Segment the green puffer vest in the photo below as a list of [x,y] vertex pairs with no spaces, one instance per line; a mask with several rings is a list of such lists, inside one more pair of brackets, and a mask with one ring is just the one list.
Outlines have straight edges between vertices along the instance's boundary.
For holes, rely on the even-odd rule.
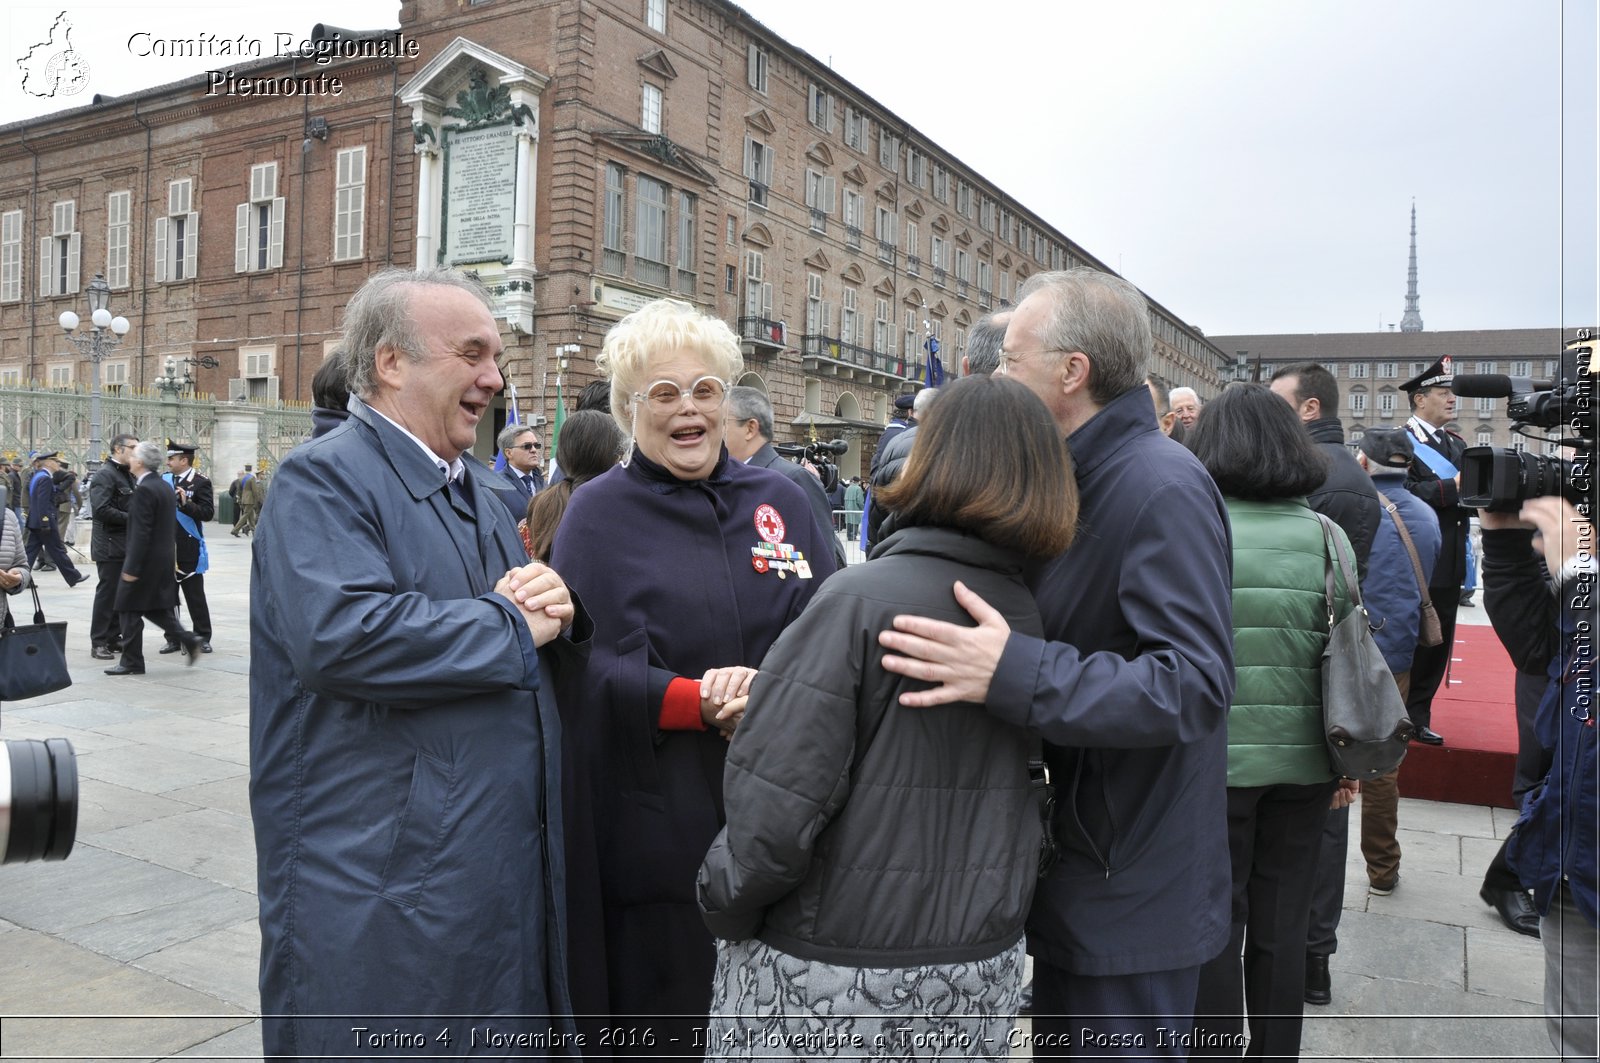
[[[1230,497],[1225,499],[1233,531],[1233,619],[1236,690],[1228,721],[1227,786],[1234,787],[1317,783],[1333,778],[1322,730],[1321,659],[1328,633],[1324,587],[1325,546],[1321,524],[1303,498],[1251,502]],[[1341,574],[1335,570],[1336,604],[1341,618],[1350,608]]]

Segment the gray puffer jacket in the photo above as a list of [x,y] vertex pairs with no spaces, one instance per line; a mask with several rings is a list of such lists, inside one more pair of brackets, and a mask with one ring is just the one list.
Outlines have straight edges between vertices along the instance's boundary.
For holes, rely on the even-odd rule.
[[724,785],[727,823],[699,871],[698,898],[708,928],[726,940],[758,939],[780,951],[807,960],[857,967],[905,967],[965,962],[995,956],[1019,940],[1034,890],[1041,833],[1038,795],[1031,789],[1026,763],[1038,740],[967,702],[922,710],[898,705],[901,692],[927,686],[883,671],[878,636],[902,612],[973,626],[952,593],[959,579],[1004,615],[1013,629],[1038,637],[1042,626],[1016,556],[968,535],[945,529],[915,527],[899,530],[882,544],[869,563],[835,573],[769,651],[753,684],[749,706],[728,753]]

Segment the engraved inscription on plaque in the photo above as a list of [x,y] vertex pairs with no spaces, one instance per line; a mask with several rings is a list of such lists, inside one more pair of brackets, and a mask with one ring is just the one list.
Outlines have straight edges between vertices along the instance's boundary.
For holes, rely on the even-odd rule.
[[447,130],[446,151],[444,251],[451,265],[489,260],[509,261],[512,253],[517,171],[516,129],[508,123],[471,130]]

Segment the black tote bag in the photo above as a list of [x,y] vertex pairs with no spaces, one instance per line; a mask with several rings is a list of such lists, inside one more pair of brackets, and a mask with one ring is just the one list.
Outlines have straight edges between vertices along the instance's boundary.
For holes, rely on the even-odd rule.
[[66,622],[46,623],[37,587],[32,588],[35,607],[33,624],[17,625],[9,611],[0,627],[0,702],[18,701],[64,689],[72,683],[65,656]]

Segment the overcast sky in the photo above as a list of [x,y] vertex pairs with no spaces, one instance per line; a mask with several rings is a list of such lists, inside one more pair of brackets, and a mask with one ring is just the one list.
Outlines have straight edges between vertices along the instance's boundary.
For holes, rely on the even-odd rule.
[[[1597,320],[1596,5],[1593,0],[999,0],[939,8],[882,0],[749,0],[743,6],[780,35],[805,49],[1188,321],[1210,334],[1371,331],[1397,323],[1404,309],[1409,209],[1417,201],[1421,313],[1429,330],[1585,325]],[[73,45],[89,65],[89,88],[80,96],[43,101],[22,93],[19,72],[0,79],[0,121],[7,122],[227,65],[218,59],[183,61],[130,55],[129,35],[194,36],[304,37],[318,20],[362,28],[398,24],[395,0],[167,3],[137,8],[123,0],[20,0],[7,6],[7,66],[45,36],[63,8],[74,24]]]

